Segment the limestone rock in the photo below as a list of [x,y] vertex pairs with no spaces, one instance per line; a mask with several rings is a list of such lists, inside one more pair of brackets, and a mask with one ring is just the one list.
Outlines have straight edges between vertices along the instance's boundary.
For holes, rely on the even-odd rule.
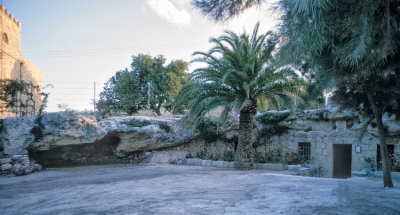
[[0,169],[2,170],[0,171],[6,172],[10,172],[8,171],[12,170],[12,165],[8,163],[4,163],[6,164],[2,164]]
[[[3,147],[0,156],[2,165],[7,163],[13,166],[13,172],[17,175],[22,175],[42,168],[33,164],[28,155],[28,149],[30,155],[33,153],[44,153],[48,152],[47,155],[40,154],[35,158],[41,158],[46,159],[46,156],[62,160],[72,160],[77,164],[100,163],[104,161],[133,162],[141,161],[147,157],[143,152],[146,151],[161,150],[178,146],[188,141],[192,138],[192,131],[188,128],[186,129],[181,126],[181,117],[145,117],[141,116],[117,117],[97,121],[94,117],[72,112],[62,112],[58,113],[48,113],[43,115],[42,122],[45,126],[43,130],[43,139],[36,141],[30,131],[35,125],[35,116],[9,118],[0,120],[2,129],[0,129],[0,141]],[[140,127],[132,127],[123,123],[133,119],[150,121],[151,125]],[[101,154],[101,156],[90,156],[95,154]],[[134,156],[132,153],[138,153]]]

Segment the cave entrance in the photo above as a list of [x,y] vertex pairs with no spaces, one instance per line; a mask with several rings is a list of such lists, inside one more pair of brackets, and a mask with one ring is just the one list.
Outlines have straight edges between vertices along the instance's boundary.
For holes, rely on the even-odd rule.
[[96,141],[92,143],[87,143],[72,145],[60,146],[52,148],[46,151],[37,151],[29,150],[29,156],[44,167],[60,167],[73,166],[88,165],[103,164],[122,163],[122,160],[116,156],[116,149],[121,139],[117,135],[108,134],[103,139]]

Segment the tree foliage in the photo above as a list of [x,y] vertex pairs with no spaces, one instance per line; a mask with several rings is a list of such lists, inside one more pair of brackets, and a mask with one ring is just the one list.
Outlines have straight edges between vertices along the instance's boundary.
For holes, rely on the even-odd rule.
[[110,115],[121,112],[125,112],[129,114],[133,114],[140,110],[148,109],[153,110],[159,115],[161,115],[160,109],[164,105],[170,107],[174,99],[188,76],[187,72],[188,64],[180,60],[173,61],[169,64],[165,66],[166,59],[161,55],[154,57],[147,55],[140,54],[132,57],[131,70],[126,69],[118,72],[105,83],[104,89],[97,104],[98,110],[105,115]]
[[296,93],[299,81],[297,76],[292,70],[275,68],[272,64],[273,59],[272,54],[276,44],[276,38],[270,33],[262,34],[258,35],[258,29],[259,23],[254,28],[252,35],[245,33],[238,35],[230,31],[226,31],[225,34],[217,38],[211,38],[210,41],[214,46],[207,52],[195,52],[194,54],[197,58],[193,61],[204,63],[205,67],[198,68],[192,72],[190,80],[192,81],[182,89],[177,99],[178,104],[190,99],[189,104],[190,110],[189,115],[189,119],[193,121],[195,129],[202,120],[205,114],[218,107],[222,107],[223,109],[219,119],[224,124],[232,110],[240,113],[240,131],[238,148],[236,152],[235,167],[239,169],[250,169],[254,158],[252,143],[253,116],[255,115],[257,106],[257,99],[262,97],[278,107],[292,107],[292,102],[288,93]]
[[389,98],[398,98],[399,91],[394,89],[398,85],[388,82],[388,77],[396,78],[396,69],[398,65],[398,53],[400,32],[397,26],[400,22],[400,2],[396,0],[336,1],[323,0],[319,1],[298,1],[280,0],[280,6],[285,12],[281,29],[282,37],[285,41],[280,53],[284,62],[291,63],[299,63],[305,59],[309,59],[316,69],[319,77],[333,75],[338,89],[335,93],[336,101],[344,108],[355,109],[367,118],[373,118],[378,125],[379,140],[383,148],[382,152],[384,172],[384,186],[393,187],[390,174],[390,164],[387,157],[386,139],[382,119],[384,113],[397,106],[398,100]]
[[240,13],[253,6],[260,4],[264,0],[233,0],[235,1],[229,0],[194,0],[193,5],[201,10],[202,14],[207,16],[217,21],[225,21],[236,16]]
[[[282,22],[280,29],[282,45],[279,52],[281,65],[290,64],[299,65],[306,62],[314,68],[319,77],[334,80],[338,87],[335,98],[348,102],[341,102],[342,107],[350,107],[368,116],[373,117],[377,124],[380,142],[382,147],[381,154],[383,159],[384,179],[384,187],[393,187],[390,174],[390,164],[388,160],[384,128],[382,121],[382,113],[397,111],[399,101],[391,98],[397,98],[400,91],[396,90],[397,84],[387,83],[387,76],[396,76],[399,62],[398,53],[400,42],[400,32],[399,28],[400,20],[400,0],[366,0],[362,1],[350,0],[279,0],[277,8],[283,12]],[[244,1],[232,1],[230,6],[224,5],[224,10],[236,15],[242,12],[241,10],[230,10],[236,5],[241,5]],[[199,5],[200,9],[217,21],[221,13],[210,13],[205,6]],[[251,0],[246,0],[245,2],[251,3]],[[371,90],[378,88],[375,92]]]

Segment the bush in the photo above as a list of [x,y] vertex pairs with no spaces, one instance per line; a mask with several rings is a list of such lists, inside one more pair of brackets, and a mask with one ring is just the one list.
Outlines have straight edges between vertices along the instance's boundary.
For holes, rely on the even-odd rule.
[[230,161],[228,162],[234,161],[234,151],[230,148],[229,147],[225,149],[222,156],[222,160],[225,161]]
[[228,147],[228,148],[225,149],[223,153],[219,152],[216,150],[213,152],[211,152],[206,148],[203,149],[198,152],[196,152],[194,156],[191,154],[190,153],[186,155],[186,158],[197,158],[205,160],[224,161],[228,161],[230,162],[234,160],[234,154],[233,150]]
[[262,123],[267,125],[270,124],[275,124],[280,122],[284,120],[289,117],[290,113],[291,112],[266,112],[261,114],[256,117],[256,120]]
[[267,157],[260,152],[257,152],[255,156],[255,162],[258,163],[265,163],[267,162],[266,158]]
[[120,122],[123,124],[127,125],[131,127],[143,127],[151,124],[151,121],[145,120],[141,121],[136,119],[131,119],[130,121]]
[[43,128],[41,126],[37,125],[35,125],[35,127],[34,125],[30,131],[31,134],[34,135],[34,142],[37,142],[41,140],[41,138],[42,140],[44,136],[43,133]]
[[220,123],[217,122],[217,121],[206,118],[204,118],[199,124],[196,130],[198,132],[199,132],[201,137],[208,143],[217,141],[220,136],[221,136],[219,131],[220,127]]
[[30,131],[30,134],[34,135],[34,142],[37,142],[43,139],[44,136],[43,131],[45,129],[45,125],[42,122],[42,120],[45,107],[46,108],[48,100],[48,94],[46,93],[41,93],[43,97],[42,103],[39,109],[38,115],[37,116],[34,122],[35,122],[36,126],[35,124]]
[[197,151],[195,156],[196,158],[205,159],[207,156],[207,150],[205,147],[204,150],[200,150],[198,153]]

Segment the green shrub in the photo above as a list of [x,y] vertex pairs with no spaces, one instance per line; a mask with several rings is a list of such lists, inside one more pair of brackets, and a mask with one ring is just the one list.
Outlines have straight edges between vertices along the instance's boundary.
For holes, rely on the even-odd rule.
[[273,136],[279,136],[287,132],[288,131],[288,127],[283,125],[279,125],[279,121],[280,122],[286,119],[290,114],[289,112],[267,112],[257,116],[256,119],[259,122],[263,124],[263,126],[258,132],[258,139],[253,143],[254,147],[256,147],[262,144],[260,140],[261,137],[264,137],[269,138]]
[[42,96],[43,94],[43,98],[42,103],[39,109],[38,114],[34,122],[35,122],[35,124],[30,131],[31,134],[34,135],[34,142],[37,142],[43,139],[44,136],[43,131],[45,129],[45,125],[42,122],[42,121],[44,110],[47,106],[48,98],[48,94],[46,93],[41,93]]
[[230,162],[234,160],[234,151],[228,147],[228,148],[225,149],[223,153],[220,152],[216,150],[214,152],[210,152],[205,146],[205,148],[201,150],[198,152],[196,152],[194,156],[191,154],[190,153],[186,155],[186,158],[193,158],[193,157],[205,160],[224,161],[228,161]]
[[151,124],[151,121],[145,120],[141,121],[136,119],[130,119],[132,120],[122,122],[120,123],[127,125],[131,127],[143,127]]
[[265,155],[261,152],[257,152],[255,156],[255,162],[258,163],[267,163],[267,160]]
[[289,117],[290,113],[291,112],[266,112],[261,114],[256,117],[256,120],[264,124],[275,124],[280,122],[284,120]]
[[205,159],[207,155],[207,152],[205,150],[201,150],[198,152],[196,152],[195,158]]
[[220,129],[220,123],[219,123],[216,121],[208,118],[204,118],[199,124],[196,130],[196,131],[200,133],[200,135],[205,141],[209,143],[217,141],[219,139],[221,135],[219,131]]
[[262,136],[268,137],[275,136],[275,135],[280,136],[282,134],[286,133],[288,130],[288,128],[289,127],[276,124],[270,124],[272,125],[267,125],[259,131],[259,134]]
[[222,155],[222,160],[225,161],[230,161],[228,162],[234,161],[234,151],[230,148],[229,147],[225,149]]

